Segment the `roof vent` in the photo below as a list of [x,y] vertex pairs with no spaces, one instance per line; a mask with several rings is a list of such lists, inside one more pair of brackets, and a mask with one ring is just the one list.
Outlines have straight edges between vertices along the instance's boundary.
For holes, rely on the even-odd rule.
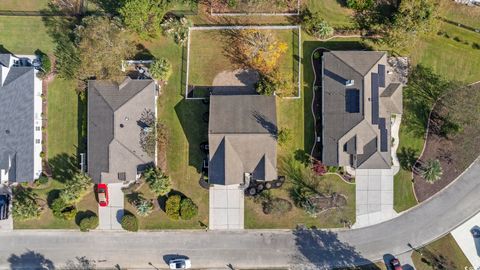
[[124,127],[124,124],[121,124],[119,125],[121,129],[122,128]]
[[5,130],[6,135],[7,134],[10,134],[10,130],[6,129],[8,130]]
[[345,82],[345,86],[353,86],[354,84],[354,80],[348,80]]

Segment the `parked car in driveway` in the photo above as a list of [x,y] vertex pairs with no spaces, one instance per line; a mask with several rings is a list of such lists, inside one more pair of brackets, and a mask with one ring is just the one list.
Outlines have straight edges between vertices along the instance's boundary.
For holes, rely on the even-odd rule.
[[403,270],[403,269],[400,262],[397,258],[394,258],[390,260],[390,265],[392,270]]
[[104,207],[108,206],[109,201],[108,192],[108,188],[107,184],[101,183],[97,185],[97,193],[99,205],[102,207]]
[[8,218],[9,213],[10,195],[6,194],[2,194],[1,196],[0,194],[0,220],[3,220]]
[[190,259],[186,258],[179,258],[175,259],[171,259],[169,262],[169,265],[170,269],[189,269],[191,268],[191,264]]

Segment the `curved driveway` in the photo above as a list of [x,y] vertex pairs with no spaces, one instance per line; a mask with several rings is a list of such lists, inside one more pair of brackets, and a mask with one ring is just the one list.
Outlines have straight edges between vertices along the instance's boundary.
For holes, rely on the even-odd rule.
[[290,231],[284,230],[223,232],[219,231],[185,231],[129,233],[125,232],[97,232],[83,233],[72,231],[19,231],[0,233],[0,269],[33,269],[41,267],[48,269],[63,267],[68,259],[77,262],[76,256],[95,260],[98,267],[112,267],[116,265],[133,269],[150,269],[166,267],[165,260],[169,258],[168,254],[180,254],[190,256],[194,268],[225,268],[228,263],[236,267],[287,267],[302,269],[323,269],[327,267],[378,260],[386,253],[399,254],[409,251],[408,242],[416,247],[426,244],[447,233],[480,210],[480,163],[478,159],[460,178],[443,191],[419,206],[390,221],[364,228],[338,232],[302,230]]

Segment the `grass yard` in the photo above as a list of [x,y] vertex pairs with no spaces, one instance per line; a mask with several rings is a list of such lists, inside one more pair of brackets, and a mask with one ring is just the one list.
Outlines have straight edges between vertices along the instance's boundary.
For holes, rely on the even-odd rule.
[[[321,178],[326,183],[330,185],[333,190],[347,197],[347,205],[342,209],[334,209],[328,210],[320,214],[315,218],[310,216],[303,210],[294,206],[290,212],[280,215],[264,215],[261,204],[254,202],[252,198],[245,198],[245,228],[250,229],[263,229],[272,228],[293,229],[299,224],[303,224],[308,227],[327,228],[332,228],[343,227],[341,220],[349,220],[351,224],[355,223],[355,185],[346,183],[335,175],[327,175]],[[289,185],[285,184],[281,189],[272,189],[272,196],[289,200]]]
[[41,17],[15,16],[0,16],[0,52],[3,50],[9,51],[16,54],[34,54],[35,49],[39,49],[46,53],[52,54],[54,45],[50,37],[47,33]]
[[339,3],[341,1],[335,0],[324,0],[320,1],[316,0],[308,0],[306,6],[312,11],[318,11],[327,22],[334,27],[340,28],[345,27],[350,28],[354,26],[354,21],[352,20],[354,11],[350,9]]
[[[206,221],[208,220],[208,200],[208,190],[202,189],[199,185],[200,171],[201,163],[205,157],[200,150],[199,146],[201,142],[207,141],[207,125],[202,119],[202,114],[208,111],[208,106],[199,101],[186,101],[182,95],[184,88],[184,82],[182,78],[185,68],[185,61],[182,62],[182,48],[178,46],[168,39],[159,36],[155,41],[143,43],[147,50],[156,57],[165,57],[172,63],[173,69],[173,73],[166,87],[162,90],[162,94],[159,98],[158,110],[159,120],[163,122],[168,128],[168,144],[167,151],[168,173],[172,179],[174,189],[193,199],[200,209],[200,214],[196,219]],[[177,221],[159,220],[163,226],[154,228],[149,226],[150,229],[156,229],[171,228],[177,225]],[[187,225],[193,228],[198,228],[198,221],[197,224],[193,224]],[[146,228],[142,225],[141,229]]]
[[[223,71],[232,71],[238,69],[239,65],[235,63],[228,55],[225,49],[231,46],[227,43],[228,39],[225,35],[225,31],[221,30],[193,30],[191,34],[189,78],[189,85],[196,86],[211,86],[216,76]],[[279,41],[284,42],[288,45],[288,49],[284,55],[279,59],[279,70],[288,76],[291,76],[291,80],[295,82],[295,86],[297,86],[298,63],[295,59],[294,55],[298,55],[298,38],[296,30],[259,30],[273,33]],[[294,89],[295,94],[299,91]]]
[[480,29],[480,7],[472,7],[461,4],[456,3],[453,1],[447,0],[443,0],[441,7],[441,16],[451,21],[462,24],[479,29]]
[[64,184],[62,182],[55,180],[50,180],[48,184],[44,187],[33,188],[35,192],[42,201],[44,201],[44,208],[39,218],[25,221],[18,221],[14,219],[14,229],[79,229],[77,224],[82,216],[86,211],[98,214],[98,208],[97,203],[93,189],[93,184],[91,190],[91,192],[87,193],[77,205],[78,214],[76,220],[66,220],[55,218],[47,204],[51,202],[58,194],[59,190],[64,188]]
[[[450,233],[442,238],[430,244],[425,247],[422,252],[430,252],[437,256],[442,256],[448,261],[452,263],[448,265],[443,269],[473,269],[470,263]],[[413,262],[417,270],[429,270],[434,268],[423,261],[425,258],[418,252],[413,252],[412,257]]]
[[[413,51],[411,56],[413,64],[422,64],[431,67],[435,73],[443,76],[447,79],[470,83],[480,80],[480,69],[477,67],[480,66],[480,50],[472,48],[472,43],[476,43],[480,45],[480,33],[476,33],[447,23],[441,23],[441,30],[449,35],[449,38],[435,34],[423,37],[421,39],[416,46],[417,49]],[[468,45],[454,40],[455,36],[464,41],[468,41]]]
[[16,0],[4,0],[0,1],[0,11],[38,11],[42,9],[47,8],[48,4],[51,1],[47,0],[20,0],[22,1]]

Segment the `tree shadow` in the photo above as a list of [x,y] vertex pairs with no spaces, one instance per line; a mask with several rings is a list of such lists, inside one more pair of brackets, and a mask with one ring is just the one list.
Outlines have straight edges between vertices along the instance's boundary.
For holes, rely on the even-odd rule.
[[276,140],[278,139],[278,129],[277,125],[266,118],[266,116],[256,111],[254,111],[253,114],[253,116],[256,120],[270,135],[272,137]]
[[401,147],[400,151],[397,155],[401,167],[405,170],[412,170],[413,167],[418,158],[416,150],[410,147]]
[[202,115],[209,110],[200,100],[188,100],[182,99],[174,108],[188,142],[188,164],[196,169],[199,174],[201,171],[202,163],[205,156],[199,147],[201,143],[208,140],[208,124],[202,120]]
[[57,189],[56,189],[49,191],[47,194],[47,203],[50,209],[55,199],[59,198],[59,197],[61,190]]
[[74,157],[66,153],[62,153],[50,159],[49,158],[48,162],[52,172],[52,177],[57,180],[63,183],[67,182],[68,180],[72,179],[73,175],[78,172],[77,161]]
[[93,3],[106,13],[113,16],[118,15],[119,15],[120,8],[122,8],[125,2],[125,0],[92,0]]
[[292,265],[298,265],[300,269],[335,269],[343,267],[351,267],[357,265],[367,265],[372,264],[372,262],[360,255],[355,249],[355,248],[339,240],[336,233],[329,231],[298,229],[293,232],[297,248],[300,253],[301,254],[293,258]]
[[151,60],[155,58],[148,48],[146,48],[143,44],[139,43],[137,44],[136,45],[136,49],[137,51],[134,57],[132,58],[135,60]]
[[10,265],[10,269],[15,270],[34,269],[51,270],[55,269],[54,263],[41,254],[31,250],[28,250],[24,253],[19,255],[11,254],[7,261],[8,261]]
[[94,212],[90,210],[85,210],[87,211],[81,211],[76,214],[75,218],[75,222],[77,226],[80,226],[80,222],[85,218],[93,217],[98,215]]
[[5,54],[13,54],[12,52],[5,48],[3,44],[0,44],[0,53]]

